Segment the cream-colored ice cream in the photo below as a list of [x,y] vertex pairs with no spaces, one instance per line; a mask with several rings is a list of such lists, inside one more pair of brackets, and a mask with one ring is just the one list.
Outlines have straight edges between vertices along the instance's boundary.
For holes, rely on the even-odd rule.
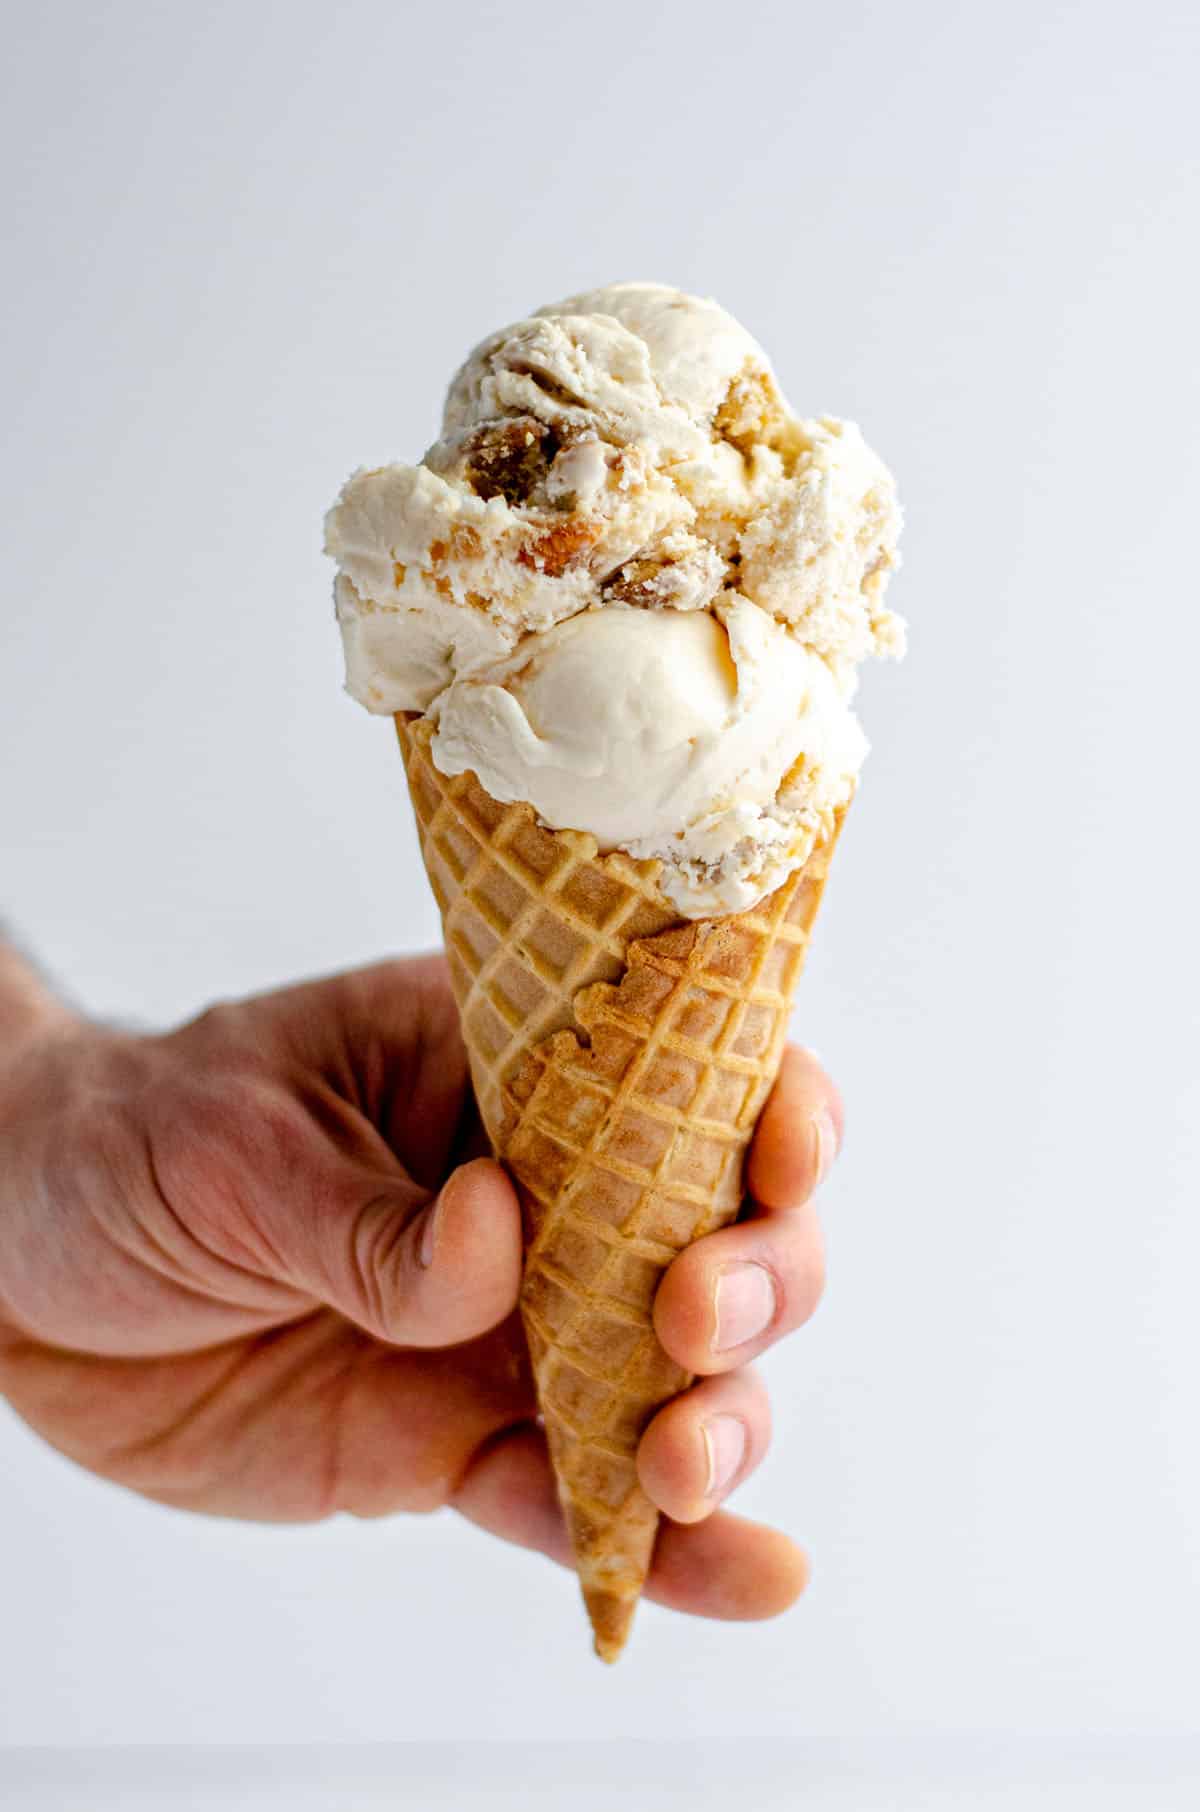
[[426,711],[437,723],[432,758],[447,775],[470,769],[497,799],[528,801],[547,825],[591,832],[600,846],[660,860],[662,889],[688,917],[749,907],[804,861],[820,828],[852,789],[867,746],[849,703],[857,663],[868,653],[902,653],[903,627],[882,601],[901,523],[891,477],[852,424],[793,417],[757,344],[719,306],[658,285],[626,284],[574,297],[486,339],[451,382],[440,439],[417,467],[389,466],[355,474],[327,518],[327,548],[339,565],[335,594],[351,694],[374,712]]

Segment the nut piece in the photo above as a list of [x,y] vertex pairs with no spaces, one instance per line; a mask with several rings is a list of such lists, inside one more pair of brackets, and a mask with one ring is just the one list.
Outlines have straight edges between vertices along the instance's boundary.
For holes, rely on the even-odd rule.
[[464,444],[465,475],[479,497],[486,501],[500,495],[511,507],[524,504],[538,485],[542,483],[558,450],[559,438],[551,428],[532,417],[522,416],[485,423]]
[[781,398],[769,374],[749,363],[733,380],[713,419],[713,434],[731,444],[747,458],[756,444],[775,445],[786,432],[787,422]]
[[550,528],[520,550],[517,557],[520,564],[535,568],[553,577],[561,576],[568,566],[574,563],[598,541],[603,533],[603,523],[572,518]]

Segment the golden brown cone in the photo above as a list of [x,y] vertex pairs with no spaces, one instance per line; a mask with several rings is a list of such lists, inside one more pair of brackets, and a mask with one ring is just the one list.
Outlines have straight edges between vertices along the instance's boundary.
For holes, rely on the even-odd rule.
[[636,1479],[636,1445],[653,1414],[692,1380],[660,1347],[652,1326],[652,1302],[664,1270],[685,1246],[735,1218],[741,1205],[743,1158],[781,1059],[791,1005],[844,811],[828,824],[805,867],[750,911],[710,920],[682,920],[657,887],[658,864],[598,853],[592,837],[540,827],[529,805],[500,805],[469,774],[448,779],[432,764],[428,721],[396,717],[427,870],[437,901],[478,1104],[494,1150],[514,1177],[522,1202],[527,1248],[520,1304],[552,1461],[599,1656],[612,1662],[622,1650],[652,1556],[659,1515]]

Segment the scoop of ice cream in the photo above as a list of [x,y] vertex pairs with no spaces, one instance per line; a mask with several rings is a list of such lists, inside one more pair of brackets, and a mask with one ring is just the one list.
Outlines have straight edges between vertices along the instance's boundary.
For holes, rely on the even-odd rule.
[[883,602],[901,523],[891,477],[852,424],[793,416],[760,347],[719,305],[654,284],[621,284],[567,299],[487,338],[451,381],[440,438],[416,467],[393,465],[356,473],[327,517],[327,548],[340,567],[335,592],[351,694],[374,712],[429,711],[439,722],[432,755],[444,772],[470,765],[498,798],[528,800],[548,824],[591,831],[603,845],[662,858],[664,890],[693,916],[750,901],[803,859],[819,819],[845,797],[866,747],[849,707],[857,663],[868,653],[901,653],[904,627]]
[[628,283],[581,294],[538,310],[534,316],[489,336],[473,352],[450,383],[442,431],[451,436],[499,417],[529,415],[546,422],[594,429],[614,444],[650,447],[678,456],[703,456],[711,447],[710,427],[734,380],[747,371],[771,383],[769,363],[751,336],[718,304],[661,285]]
[[[526,800],[552,828],[588,828],[602,850],[621,848],[638,858],[661,858],[675,902],[704,894],[703,911],[732,911],[752,902],[808,852],[824,814],[846,800],[866,747],[825,663],[747,601],[731,595],[718,613],[644,610],[626,605],[586,611],[540,635],[527,637],[513,656],[490,671],[453,682],[435,706],[434,762],[447,775],[473,771],[490,794],[502,802]],[[800,753],[821,781],[802,798],[786,799],[786,783]]]
[[899,520],[891,475],[865,442],[856,425],[828,418],[804,424],[808,447],[793,476],[751,520],[740,537],[740,585],[747,595],[836,663],[857,663],[870,653],[903,655],[904,623],[886,608],[883,595],[890,571],[897,563],[895,548]]

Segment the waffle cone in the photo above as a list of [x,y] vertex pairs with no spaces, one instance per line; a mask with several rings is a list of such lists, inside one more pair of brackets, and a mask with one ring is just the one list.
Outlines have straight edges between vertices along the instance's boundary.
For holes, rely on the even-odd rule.
[[734,1220],[741,1205],[744,1154],[781,1060],[789,1013],[843,814],[831,821],[805,866],[750,911],[709,920],[682,920],[657,887],[658,864],[599,854],[589,836],[540,827],[529,805],[500,805],[469,774],[449,779],[431,761],[429,722],[400,716],[396,720],[429,879],[437,899],[478,1105],[494,1151],[516,1180],[525,1222],[526,1258],[520,1305],[556,1480],[599,1656],[615,1661],[624,1644],[652,1556],[659,1514],[637,1483],[636,1445],[653,1414],[692,1381],[661,1349],[651,1324],[654,1295],[666,1267],[692,1241]]

